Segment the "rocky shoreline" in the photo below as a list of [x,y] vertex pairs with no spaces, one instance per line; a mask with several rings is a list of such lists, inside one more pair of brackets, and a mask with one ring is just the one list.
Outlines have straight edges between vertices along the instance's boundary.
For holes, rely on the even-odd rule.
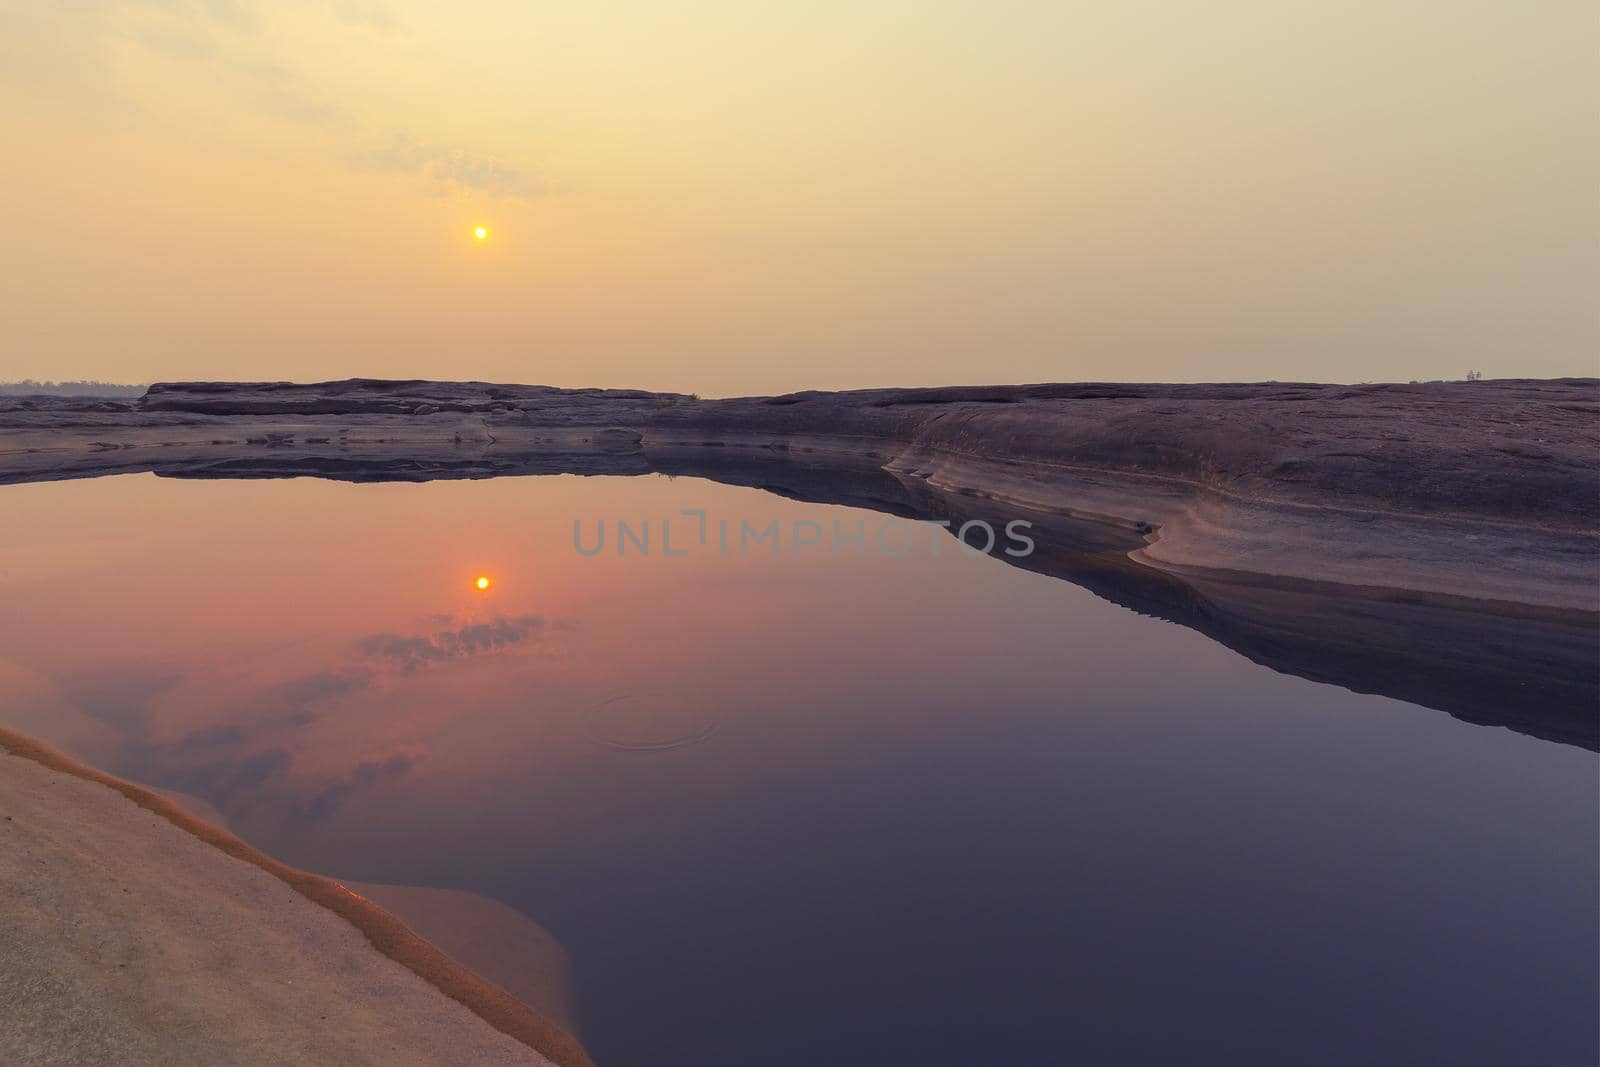
[[1593,653],[1600,620],[1600,379],[1351,386],[1274,383],[1230,385],[1079,384],[875,390],[713,400],[644,391],[358,379],[331,383],[181,383],[156,385],[136,399],[0,397],[0,484],[138,472],[190,478],[321,477],[355,481],[471,478],[540,473],[691,475],[916,517],[1029,515],[1045,531],[1037,557],[1018,564],[1076,582],[1129,607],[1181,621],[1276,669],[1436,707],[1462,718],[1600,749],[1594,706],[1600,675]]

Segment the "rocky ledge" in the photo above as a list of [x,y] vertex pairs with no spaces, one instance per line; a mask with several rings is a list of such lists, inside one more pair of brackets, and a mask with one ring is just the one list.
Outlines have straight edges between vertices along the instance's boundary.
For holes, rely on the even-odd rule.
[[153,385],[142,398],[0,397],[0,484],[144,471],[179,477],[321,476],[351,480],[419,480],[535,473],[688,473],[804,497],[918,515],[1025,514],[1046,527],[1042,553],[1030,564],[1141,610],[1173,617],[1275,667],[1594,747],[1600,595],[1600,379],[1526,380],[1348,386],[1283,383],[1215,385],[1063,384],[880,390],[707,400],[681,394],[489,384],[357,379],[316,384],[195,382]]

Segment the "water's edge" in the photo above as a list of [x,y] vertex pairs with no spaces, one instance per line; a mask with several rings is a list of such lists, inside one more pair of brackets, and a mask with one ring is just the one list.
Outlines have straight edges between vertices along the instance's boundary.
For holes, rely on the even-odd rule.
[[[205,821],[159,793],[88,766],[27,735],[0,726],[0,750],[59,772],[106,786],[207,845],[262,870],[288,885],[306,900],[345,919],[364,935],[373,949],[419,976],[445,996],[457,1001],[495,1029],[519,1041],[561,1067],[593,1067],[590,1059],[576,1040],[555,1023],[444,954],[383,908],[337,881],[293,868],[264,854],[222,828]],[[173,880],[182,882],[187,872],[172,871]]]
[[[39,400],[0,405],[0,485],[143,472],[176,479],[321,477],[351,482],[420,481],[542,474],[695,476],[817,503],[855,506],[917,520],[1032,520],[1037,551],[1005,562],[1072,582],[1124,607],[1190,627],[1275,670],[1441,710],[1467,721],[1600,751],[1600,722],[1593,712],[1600,671],[1593,649],[1600,638],[1600,541],[1579,509],[1566,527],[1506,520],[1519,465],[1500,472],[1499,497],[1463,497],[1457,513],[1405,511],[1383,506],[1368,478],[1334,500],[1312,503],[1288,474],[1259,493],[1260,476],[1202,480],[1181,476],[1181,464],[1074,463],[1074,447],[1022,439],[1029,434],[1073,434],[1084,405],[1111,401],[1030,396],[1029,387],[995,390],[1007,397],[970,397],[959,391],[907,390],[707,402],[666,394],[556,390],[461,383],[356,382],[311,386],[206,385],[155,387],[142,402]],[[1282,387],[1271,401],[1332,411],[1350,402],[1326,387]],[[1546,407],[1589,403],[1600,382],[1535,383]],[[1125,403],[1181,408],[1181,387],[1149,387]],[[1495,384],[1451,394],[1445,406],[1495,408]],[[1226,387],[1240,394],[1192,401],[1201,407],[1249,401],[1251,387]],[[1003,409],[1011,428],[995,440],[985,439],[995,409]],[[1591,477],[1573,475],[1554,496],[1584,495]],[[1566,444],[1581,451],[1586,431],[1567,431]],[[1452,472],[1475,457],[1451,453]],[[1399,418],[1366,410],[1367,421]],[[1414,470],[1400,482],[1427,480]]]

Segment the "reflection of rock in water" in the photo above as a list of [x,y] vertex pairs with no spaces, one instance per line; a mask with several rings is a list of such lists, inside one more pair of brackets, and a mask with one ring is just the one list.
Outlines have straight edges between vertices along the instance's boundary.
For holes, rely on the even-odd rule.
[[595,704],[587,733],[592,742],[600,746],[623,751],[644,752],[668,751],[698,744],[715,733],[719,725],[716,719],[707,715],[698,703],[680,704],[669,698],[663,700],[635,701],[630,694],[616,694]]

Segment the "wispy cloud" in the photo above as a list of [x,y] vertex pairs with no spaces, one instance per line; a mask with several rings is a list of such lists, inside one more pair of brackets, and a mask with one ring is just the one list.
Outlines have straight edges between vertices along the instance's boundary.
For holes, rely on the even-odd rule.
[[370,672],[359,668],[321,671],[301,676],[279,684],[274,690],[274,694],[297,711],[303,711],[311,704],[357,692],[368,687],[372,677]]
[[281,19],[283,7],[258,0],[85,0],[71,5],[0,4],[0,83],[56,99],[69,91],[80,96],[88,92],[100,106],[140,107],[138,86],[118,81],[115,50],[132,44],[180,70],[208,96],[217,94],[256,114],[314,129],[332,137],[320,149],[359,172],[413,174],[430,196],[464,192],[532,201],[546,195],[547,182],[524,167],[459,142],[446,131],[425,137],[361,117],[292,59],[280,32],[285,21],[301,26],[308,17],[318,33],[350,36],[350,47],[383,47],[383,38],[401,31],[395,9],[377,0],[334,0],[327,4],[298,3],[303,13],[290,20]]
[[411,746],[403,750],[363,758],[344,780],[324,788],[305,803],[300,812],[300,817],[308,821],[319,821],[330,817],[352,798],[385,783],[403,777],[411,771],[423,755],[423,750],[418,746]]
[[524,199],[537,199],[545,194],[546,186],[543,181],[495,157],[476,154],[460,148],[422,142],[407,132],[401,131],[392,135],[386,144],[361,152],[355,159],[359,167],[373,171],[411,173],[421,175],[432,183],[436,190],[460,189],[484,192],[491,195]]
[[248,96],[260,111],[303,125],[326,125],[332,123],[348,123],[352,121],[345,111],[314,90],[285,66],[270,60],[253,60],[229,64],[231,69],[241,82]]
[[[170,765],[162,767],[162,780],[181,791],[199,795],[223,808],[275,781],[282,782],[294,761],[294,753],[285,746],[275,746],[249,754],[230,752],[224,756],[195,765]],[[221,734],[214,738],[219,747],[233,747],[242,742],[231,742]]]
[[489,621],[470,623],[460,627],[422,635],[378,634],[362,639],[360,647],[364,654],[386,660],[409,672],[440,662],[476,656],[542,637],[547,621],[540,615],[526,615],[511,618],[497,617]]

